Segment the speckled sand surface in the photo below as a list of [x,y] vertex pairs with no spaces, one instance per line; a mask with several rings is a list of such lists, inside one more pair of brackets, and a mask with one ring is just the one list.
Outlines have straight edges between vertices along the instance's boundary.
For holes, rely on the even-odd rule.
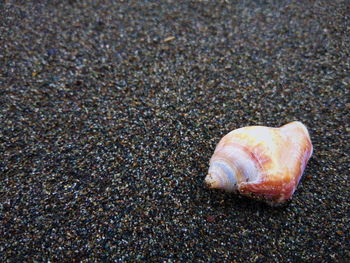
[[[350,210],[349,175],[350,1],[208,1],[0,1],[0,257],[2,262],[61,262],[66,261],[107,262],[350,262],[349,216]],[[315,150],[292,201],[287,207],[275,208],[245,198],[206,189],[203,182],[214,147],[221,137],[232,129],[249,125],[279,126],[293,120],[302,121],[309,129]]]

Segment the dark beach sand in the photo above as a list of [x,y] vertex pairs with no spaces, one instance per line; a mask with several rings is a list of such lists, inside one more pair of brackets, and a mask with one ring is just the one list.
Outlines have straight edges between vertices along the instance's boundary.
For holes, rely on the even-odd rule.
[[[350,1],[151,1],[16,1],[2,0],[0,7],[0,262],[58,262],[71,261],[98,262],[349,262],[350,258],[349,108],[350,72]],[[232,129],[249,125],[279,126],[293,120],[302,121],[309,129],[315,150],[292,201],[286,207],[276,208],[245,198],[206,189],[203,182],[214,147],[221,137]]]

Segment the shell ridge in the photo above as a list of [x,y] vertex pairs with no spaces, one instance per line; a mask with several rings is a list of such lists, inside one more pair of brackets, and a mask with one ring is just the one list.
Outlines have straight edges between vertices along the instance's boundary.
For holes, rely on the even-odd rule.
[[[255,165],[255,168],[258,173],[256,177],[256,180],[252,181],[253,180],[249,180],[249,182],[260,182],[262,177],[264,173],[263,172],[264,170],[262,165],[258,157],[245,146],[241,144],[236,142],[231,142],[233,143],[228,143],[225,145],[230,147],[237,148],[238,148],[243,151],[248,158],[250,157]],[[243,166],[238,169],[242,170]],[[241,173],[244,174],[244,172]]]
[[218,162],[219,166],[224,172],[231,184],[236,185],[237,183],[237,181],[234,175],[235,175],[235,173],[231,166],[227,167],[226,164],[227,166],[226,162]]

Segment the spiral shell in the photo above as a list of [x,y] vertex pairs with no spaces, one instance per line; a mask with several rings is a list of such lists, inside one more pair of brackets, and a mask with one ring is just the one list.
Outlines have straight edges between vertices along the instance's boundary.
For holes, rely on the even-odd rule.
[[251,126],[238,129],[232,131],[222,138],[216,147],[213,155],[210,160],[210,166],[205,181],[209,188],[221,189],[231,192],[237,192],[244,195],[263,200],[272,205],[280,204],[285,202],[291,198],[299,182],[308,161],[312,154],[313,150],[312,144],[306,127],[301,122],[295,121],[278,128],[273,128],[262,126]]

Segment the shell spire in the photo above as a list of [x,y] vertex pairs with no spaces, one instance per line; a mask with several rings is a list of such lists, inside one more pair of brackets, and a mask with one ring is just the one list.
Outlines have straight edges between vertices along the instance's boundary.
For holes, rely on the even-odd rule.
[[213,155],[210,160],[210,166],[205,181],[209,188],[221,189],[231,192],[237,192],[244,195],[263,200],[272,205],[280,204],[285,202],[291,198],[301,178],[307,163],[312,154],[313,149],[309,134],[306,127],[300,122],[296,121],[287,124],[279,128],[273,128],[262,126],[251,126],[238,129],[232,131],[222,138],[216,147]]

